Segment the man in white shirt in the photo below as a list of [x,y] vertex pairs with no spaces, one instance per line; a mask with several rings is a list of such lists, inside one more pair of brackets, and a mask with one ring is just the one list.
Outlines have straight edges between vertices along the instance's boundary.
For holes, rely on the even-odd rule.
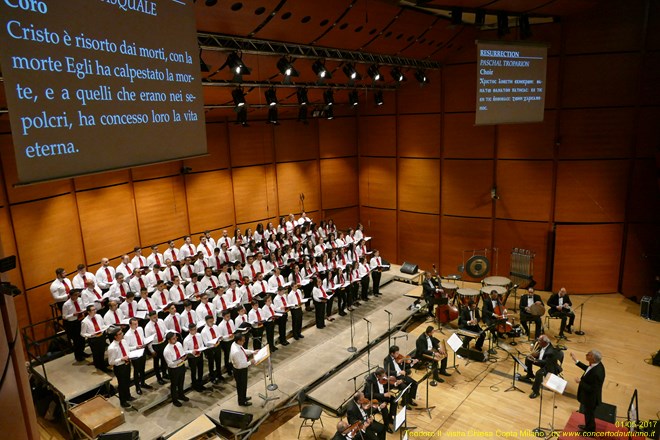
[[216,314],[216,310],[214,305],[210,301],[209,303],[209,298],[208,293],[205,292],[200,295],[200,303],[196,310],[198,321],[206,322],[206,316],[212,316],[215,323]]
[[230,349],[234,339],[236,329],[232,320],[231,319],[231,313],[228,309],[222,312],[222,320],[218,326],[222,338],[220,346],[224,355],[225,368],[228,375],[232,377],[232,366],[229,362]]
[[178,334],[182,341],[183,339],[183,328],[181,324],[181,317],[179,313],[177,313],[175,305],[171,304],[167,309],[168,313],[164,320],[165,325],[169,331],[172,331]]
[[138,305],[135,299],[135,294],[132,292],[127,292],[126,299],[119,307],[120,310],[125,319],[129,319],[135,317],[138,310]]
[[192,386],[193,389],[199,392],[202,392],[208,389],[203,384],[203,368],[204,364],[201,350],[205,346],[201,336],[197,331],[196,324],[193,322],[188,325],[189,335],[183,340],[183,348],[187,356],[189,367],[191,372]]
[[251,303],[251,309],[248,314],[248,320],[252,327],[253,344],[253,348],[257,350],[261,349],[262,345],[262,337],[264,329],[263,322],[264,318],[259,307],[259,303],[257,299],[253,299]]
[[195,302],[199,301],[199,295],[204,291],[204,286],[198,280],[198,275],[193,273],[191,280],[186,287],[185,291],[187,296],[191,299],[191,301]]
[[204,274],[207,268],[210,268],[202,251],[199,251],[196,255],[196,259],[194,259],[193,268],[194,268],[194,272],[198,274]]
[[218,384],[222,381],[224,381],[221,370],[221,365],[222,353],[218,338],[221,337],[219,328],[215,324],[215,317],[211,315],[207,315],[204,319],[206,324],[202,330],[202,338],[207,349],[205,351],[208,362],[209,374],[209,380],[214,384]]
[[138,303],[138,310],[145,311],[147,312],[147,316],[151,311],[156,311],[156,305],[152,299],[148,295],[148,291],[146,287],[139,290],[140,294],[140,300]]
[[372,276],[373,284],[372,291],[373,289],[373,295],[376,297],[380,296],[379,289],[380,282],[382,269],[382,260],[377,249],[374,249],[372,257],[370,261],[370,267]]
[[285,285],[285,281],[283,276],[281,274],[279,267],[275,267],[273,275],[269,278],[268,283],[269,287],[269,291],[273,292],[277,291],[279,287],[283,287]]
[[87,279],[95,279],[95,275],[87,271],[85,264],[79,264],[77,267],[77,272],[72,281],[73,287],[76,288],[82,289],[85,287]]
[[243,247],[243,239],[238,239],[236,244],[230,249],[231,257],[232,261],[239,261],[243,264],[245,264],[247,260],[247,256],[246,252]]
[[221,243],[219,250],[218,247],[218,255],[220,259],[221,263],[228,263],[233,261],[234,260],[233,255],[228,249],[227,245],[225,243]]
[[162,319],[159,319],[156,311],[152,311],[148,313],[149,321],[146,325],[144,330],[146,339],[147,338],[154,336],[151,346],[152,355],[154,358],[154,369],[157,377],[157,381],[160,385],[164,385],[165,381],[168,377],[167,370],[167,365],[163,357],[163,353],[165,346],[167,343],[166,339],[167,329]]
[[50,288],[51,294],[54,300],[60,309],[61,310],[64,303],[68,299],[70,290],[73,289],[73,285],[70,280],[67,279],[64,268],[58,268],[55,270],[56,278],[51,284]]
[[146,278],[148,288],[155,286],[160,282],[165,281],[159,264],[153,264],[153,270],[150,271],[148,266],[142,268],[142,270],[146,272],[145,278]]
[[256,260],[252,264],[256,272],[261,272],[264,276],[270,273],[272,269],[272,265],[267,261],[263,259],[263,253],[259,250],[256,255]]
[[96,314],[96,309],[94,305],[90,305],[86,306],[87,316],[81,323],[81,336],[85,338],[89,344],[92,353],[93,363],[96,368],[106,373],[110,372],[104,358],[106,344],[105,341],[105,331],[107,327],[102,318]]
[[220,246],[218,244],[216,247],[216,241],[213,239],[209,230],[205,230],[204,233],[204,237],[205,237],[208,244],[212,249]]
[[128,292],[131,291],[130,287],[125,281],[123,273],[117,273],[115,282],[110,286],[108,296],[113,299],[120,301],[122,301],[125,299]]
[[173,282],[172,286],[169,291],[169,298],[171,302],[177,305],[179,309],[183,309],[183,303],[186,299],[185,288],[181,285],[179,277],[175,276],[172,282]]
[[145,349],[143,355],[137,358],[132,358],[132,363],[134,374],[134,382],[137,394],[142,395],[142,388],[149,389],[153,387],[145,383],[145,367],[147,350],[144,344],[146,337],[143,329],[138,326],[139,322],[137,318],[130,318],[129,323],[130,328],[125,334],[125,340],[128,345],[130,351],[141,349]]
[[227,247],[228,248],[232,245],[231,240],[228,236],[228,232],[226,229],[222,231],[222,235],[220,239],[216,242],[216,245],[219,246],[224,243]]
[[118,393],[121,406],[125,408],[131,407],[129,402],[135,400],[130,394],[130,360],[128,356],[129,350],[128,346],[123,339],[123,333],[120,327],[114,327],[108,332],[113,339],[107,350],[109,364],[113,367],[113,370],[118,383]]
[[157,264],[158,266],[162,266],[164,263],[164,259],[163,254],[158,252],[158,246],[154,244],[154,245],[151,246],[151,253],[147,258],[147,264],[150,268]]
[[204,258],[208,258],[212,256],[213,254],[213,248],[208,244],[207,239],[203,234],[201,237],[200,235],[200,243],[197,247],[197,252],[202,252],[204,257]]
[[192,240],[190,236],[184,236],[184,245],[180,248],[179,253],[179,259],[184,259],[188,257],[193,257],[195,256],[197,252],[195,247],[192,243]]
[[80,298],[81,289],[71,289],[69,299],[62,305],[62,315],[64,327],[67,335],[74,349],[74,353],[76,361],[80,362],[85,359],[84,346],[85,348],[85,342],[81,335],[81,322],[84,317],[85,309]]
[[252,255],[248,255],[247,258],[247,263],[246,263],[244,268],[243,269],[243,277],[247,276],[250,280],[252,280],[256,279],[257,274],[259,271],[253,266],[254,260],[254,256]]
[[177,267],[173,265],[172,260],[166,257],[165,262],[165,266],[162,271],[162,275],[165,281],[170,284],[173,282],[174,277],[180,277],[179,271]]
[[193,310],[192,302],[188,300],[184,300],[183,305],[184,309],[181,313],[181,322],[182,328],[187,329],[191,323],[197,325],[198,322],[204,322],[199,320],[196,311]]
[[134,250],[134,256],[132,260],[131,259],[131,264],[134,269],[143,267],[148,266],[148,264],[147,260],[142,254],[142,249],[139,247],[135,247]]
[[220,271],[217,276],[219,284],[226,289],[229,285],[230,280],[230,276],[228,271],[229,267],[229,263],[223,263],[220,267]]
[[158,309],[164,309],[169,303],[169,292],[166,290],[164,281],[161,281],[157,284],[156,289],[152,295],[152,299]]
[[142,273],[142,268],[137,268],[133,271],[133,275],[129,282],[130,290],[134,292],[140,292],[142,288],[149,288],[148,283],[146,277]]
[[171,400],[174,406],[181,407],[182,405],[181,401],[188,402],[189,398],[185,396],[183,388],[185,379],[185,365],[186,355],[181,344],[177,340],[177,334],[173,332],[169,332],[166,336],[168,343],[163,352],[163,356],[168,368],[169,375],[171,380],[170,387]]
[[130,259],[129,255],[125,254],[122,258],[122,262],[117,266],[115,273],[123,273],[126,278],[130,277],[133,273],[134,269],[133,265],[130,263]]
[[171,239],[168,243],[168,247],[163,253],[163,258],[164,258],[166,262],[168,259],[173,262],[175,262],[179,261],[179,258],[180,252],[175,246],[175,241]]
[[109,301],[109,307],[108,311],[104,314],[104,320],[105,324],[109,327],[113,325],[117,326],[121,326],[121,321],[124,319],[122,311],[118,307],[117,301],[111,300],[113,301]]
[[302,303],[304,296],[300,289],[300,285],[294,282],[292,286],[292,289],[288,295],[287,302],[291,307],[292,327],[293,338],[297,340],[305,337],[301,333],[302,328],[303,312]]
[[212,273],[212,269],[209,267],[207,267],[204,272],[205,275],[201,281],[201,283],[205,290],[210,289],[208,288],[214,289],[221,285],[220,284],[218,278],[214,275]]
[[207,260],[207,265],[212,268],[215,272],[219,271],[223,261],[220,255],[220,249],[216,247],[215,249],[214,247],[214,254],[210,257]]
[[283,286],[277,288],[277,295],[274,300],[274,305],[275,309],[278,313],[282,313],[282,316],[279,317],[277,321],[278,325],[279,339],[280,344],[284,346],[289,345],[288,341],[286,339],[286,326],[288,319],[288,312],[290,305],[287,301],[287,288]]
[[242,334],[237,334],[233,343],[230,349],[230,361],[234,368],[234,376],[236,383],[238,399],[238,404],[241,406],[249,406],[253,403],[250,402],[251,398],[247,396],[248,367],[255,364],[254,359],[249,361],[249,356],[254,354],[255,351],[245,349],[243,346],[245,339]]
[[188,283],[191,281],[192,275],[197,273],[194,268],[191,257],[186,257],[184,260],[180,270],[180,276],[182,277],[183,281]]
[[239,289],[241,296],[241,304],[251,304],[253,298],[255,294],[254,291],[254,287],[250,283],[249,279],[247,276],[243,278],[243,285]]
[[90,278],[86,282],[85,288],[82,292],[81,298],[84,306],[94,305],[97,312],[103,310],[103,304],[102,294],[100,290],[95,285],[94,280]]
[[115,269],[109,265],[109,258],[102,258],[101,263],[101,267],[97,271],[95,275],[96,283],[102,291],[107,291],[113,283],[115,278]]

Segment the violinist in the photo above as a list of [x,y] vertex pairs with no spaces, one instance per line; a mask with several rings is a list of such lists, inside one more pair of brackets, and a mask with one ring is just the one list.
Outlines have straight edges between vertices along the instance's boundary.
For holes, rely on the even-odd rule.
[[[440,345],[440,341],[433,336],[434,329],[433,326],[428,326],[425,332],[419,336],[416,342],[416,350],[415,357],[419,360],[431,360],[434,380],[441,383],[445,381],[439,375],[448,376],[452,375],[446,371],[447,365],[447,354],[444,348]],[[440,362],[440,368],[438,371],[438,362]]]
[[[554,317],[559,317],[561,320],[561,325],[559,334],[559,338],[564,337],[564,330],[570,334],[575,320],[575,315],[571,309],[572,303],[566,290],[563,286],[557,294],[553,294],[548,300],[549,314]],[[568,327],[566,325],[568,319]]]
[[392,425],[394,424],[393,416],[397,411],[397,406],[394,394],[389,391],[391,387],[398,385],[399,380],[393,377],[386,376],[384,368],[377,368],[374,372],[369,375],[365,381],[364,396],[371,400],[373,405],[372,409],[381,413],[387,432],[393,433]]
[[401,382],[396,385],[399,389],[403,389],[410,385],[410,389],[404,399],[403,403],[410,406],[417,406],[414,400],[416,396],[418,386],[417,381],[410,377],[411,369],[412,364],[417,361],[407,358],[399,353],[399,347],[394,345],[389,348],[389,355],[383,360],[384,369],[388,377],[392,376]]
[[[476,304],[473,300],[469,300],[468,307],[463,307],[459,320],[459,326],[463,329],[474,332],[480,333],[474,348],[478,351],[481,351],[484,343],[485,335],[478,323],[481,318],[479,311],[476,306]],[[463,344],[464,348],[468,348],[470,338],[465,338]]]
[[370,400],[365,398],[363,392],[357,392],[352,400],[348,403],[347,414],[348,423],[352,425],[357,422],[361,422],[362,426],[356,437],[361,437],[367,440],[385,440],[387,432],[384,425],[376,421],[369,414],[372,404]]
[[351,426],[345,420],[340,420],[337,424],[337,430],[331,440],[342,440],[355,438],[356,437],[349,434],[351,434],[350,430]]

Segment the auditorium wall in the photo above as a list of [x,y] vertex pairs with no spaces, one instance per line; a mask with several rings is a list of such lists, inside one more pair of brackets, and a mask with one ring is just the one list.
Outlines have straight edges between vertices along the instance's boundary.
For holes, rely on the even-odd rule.
[[[623,292],[627,296],[640,298],[651,292],[653,277],[660,272],[660,196],[654,157],[660,149],[660,93],[657,85],[660,80],[659,8],[657,2],[636,0],[629,2],[605,2],[586,14],[562,18],[561,22],[532,26],[533,40],[549,42],[545,121],[541,123],[475,127],[476,50],[474,39],[496,39],[494,32],[483,32],[469,40],[441,71],[429,74],[431,83],[422,88],[411,78],[387,103],[392,104],[375,112],[372,105],[359,116],[360,217],[377,245],[395,262],[410,261],[429,271],[434,263],[442,275],[453,274],[475,251],[487,249],[494,274],[508,275],[512,247],[534,251],[534,277],[539,287],[556,290],[563,285],[575,293]],[[497,188],[498,201],[491,198],[492,188]],[[515,28],[506,39],[517,38]]]

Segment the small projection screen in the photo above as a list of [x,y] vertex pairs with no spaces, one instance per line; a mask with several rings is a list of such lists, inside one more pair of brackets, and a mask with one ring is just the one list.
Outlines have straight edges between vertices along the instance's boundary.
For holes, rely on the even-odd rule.
[[1,62],[18,173],[18,184],[26,184],[203,155],[207,153],[199,54],[192,0],[0,0],[0,40]]
[[477,67],[477,103],[475,125],[536,122],[543,121],[545,101],[547,57],[547,45],[535,44],[482,41],[477,41],[478,58]]

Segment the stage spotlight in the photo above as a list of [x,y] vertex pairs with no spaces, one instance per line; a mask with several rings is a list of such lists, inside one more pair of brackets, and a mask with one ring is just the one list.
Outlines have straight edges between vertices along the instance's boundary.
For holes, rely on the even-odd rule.
[[324,100],[326,105],[328,106],[332,106],[334,103],[334,94],[332,89],[327,89],[323,94]]
[[265,97],[267,102],[269,106],[276,106],[278,102],[275,89],[274,88],[270,88],[265,91]]
[[426,75],[424,71],[420,70],[416,70],[414,75],[418,82],[422,85],[429,83],[428,77]]
[[232,97],[234,101],[235,106],[238,107],[243,107],[245,104],[245,95],[241,89],[237,88],[232,91]]
[[393,67],[390,72],[390,73],[392,77],[395,81],[400,82],[404,80],[405,78],[403,74],[398,67]]
[[308,100],[307,89],[305,88],[300,88],[296,91],[298,102],[298,104],[302,106],[306,106],[308,104]]
[[378,106],[382,106],[384,102],[383,96],[383,92],[379,90],[374,93],[374,100],[376,105]]
[[332,107],[328,107],[325,112],[325,115],[328,120],[332,120],[334,117],[333,109]]
[[358,94],[357,90],[353,90],[349,92],[349,101],[352,107],[354,107],[358,106],[359,100]]
[[237,113],[237,124],[239,124],[245,127],[249,126],[248,125],[247,120],[247,108],[244,106],[240,107],[238,107],[235,109]]
[[318,60],[313,63],[312,68],[312,69],[319,79],[323,80],[321,79],[331,78],[331,74],[330,73],[326,68],[324,64],[321,60]]
[[485,25],[485,18],[486,16],[485,11],[481,10],[477,10],[475,14],[475,26],[481,27]]
[[529,17],[526,15],[521,15],[519,18],[519,27],[520,37],[522,40],[529,39],[532,35],[531,29],[529,21]]
[[279,125],[278,116],[278,111],[277,106],[272,106],[274,107],[269,108],[268,115],[268,123],[275,125]]
[[251,73],[251,69],[247,67],[239,56],[236,52],[232,52],[228,56],[225,64],[231,68],[235,75],[246,75]]
[[204,61],[202,57],[202,50],[200,46],[199,52],[200,66],[200,70],[202,73],[206,73],[210,72],[210,68],[209,67]]
[[290,76],[298,77],[299,73],[293,66],[292,61],[287,60],[284,56],[277,61],[277,66],[281,73],[286,77],[292,77]]
[[307,106],[302,106],[300,107],[299,108],[298,117],[298,121],[299,121],[305,124],[308,124],[308,117]]
[[355,66],[351,63],[345,63],[342,68],[343,71],[348,78],[352,81],[361,79],[361,75],[356,71]]
[[461,8],[456,7],[451,9],[451,24],[454,25],[461,25],[462,23],[462,14],[463,12]]
[[371,65],[368,69],[368,74],[373,81],[378,81],[382,80],[382,76],[377,65]]
[[505,13],[501,12],[497,15],[498,37],[502,37],[510,32],[509,27],[508,19],[508,15]]

